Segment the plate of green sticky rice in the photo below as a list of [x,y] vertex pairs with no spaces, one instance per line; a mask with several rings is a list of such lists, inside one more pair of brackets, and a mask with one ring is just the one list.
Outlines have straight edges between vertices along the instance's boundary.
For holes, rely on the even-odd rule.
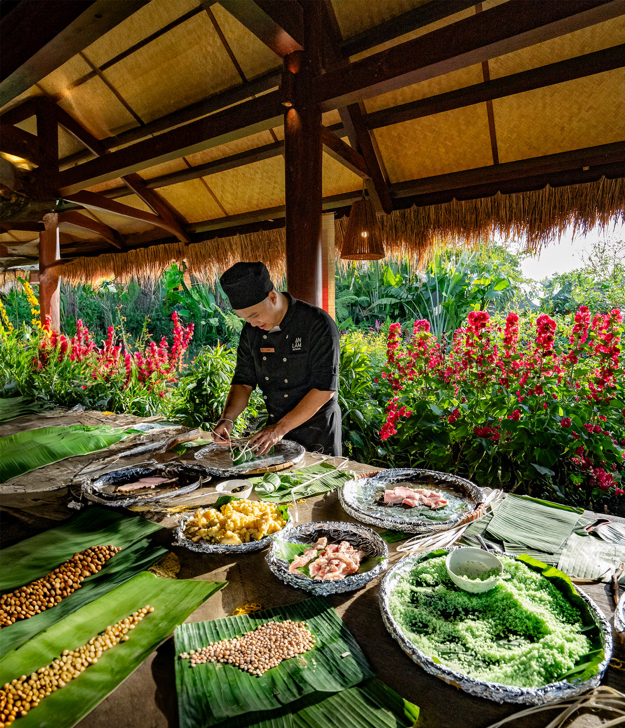
[[469,693],[499,702],[539,705],[579,695],[598,686],[608,665],[612,651],[612,634],[610,626],[602,612],[588,596],[576,588],[565,574],[528,556],[500,556],[504,571],[496,586],[487,592],[474,594],[460,588],[450,579],[445,562],[452,547],[407,557],[394,566],[383,579],[380,591],[380,606],[385,626],[407,654],[426,671]]

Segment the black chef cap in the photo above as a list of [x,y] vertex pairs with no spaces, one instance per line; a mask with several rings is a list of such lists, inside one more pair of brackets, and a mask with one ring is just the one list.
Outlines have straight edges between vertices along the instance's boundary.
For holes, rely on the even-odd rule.
[[234,309],[244,309],[255,305],[265,300],[274,287],[272,283],[266,266],[261,262],[249,263],[240,261],[227,270],[220,278],[221,285],[231,304]]

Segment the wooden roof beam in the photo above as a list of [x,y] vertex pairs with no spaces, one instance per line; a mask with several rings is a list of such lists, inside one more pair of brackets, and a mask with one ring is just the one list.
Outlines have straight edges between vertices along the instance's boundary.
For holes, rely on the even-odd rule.
[[64,0],[29,0],[20,3],[0,21],[0,65],[3,71],[3,78],[0,82],[0,106],[7,104],[135,12],[149,0],[125,0],[121,3],[108,0],[82,0],[78,2],[68,2]]
[[367,114],[364,121],[369,129],[379,128],[439,113],[560,83],[612,70],[625,66],[625,43],[614,47],[565,60],[544,66],[481,83]]
[[65,197],[66,200],[76,203],[88,209],[92,209],[119,215],[144,222],[157,227],[163,228],[174,235],[178,236],[179,232],[179,225],[172,225],[166,220],[156,215],[108,199],[98,194],[84,190]]
[[158,193],[153,190],[147,188],[143,179],[136,172],[122,177],[124,183],[158,215],[163,220],[168,224],[170,228],[175,234],[179,241],[187,243],[191,240],[183,227],[186,222]]
[[342,164],[351,171],[364,179],[370,179],[370,174],[363,156],[354,149],[333,132],[323,125],[321,131],[321,140],[327,154]]
[[282,108],[280,101],[280,94],[276,91],[251,100],[145,140],[60,172],[58,176],[58,189],[61,196],[65,197],[87,187],[155,165],[214,147],[282,124]]
[[625,141],[614,143],[494,165],[397,183],[391,186],[393,197],[404,197],[429,194],[472,187],[477,185],[496,184],[538,175],[552,174],[574,170],[583,170],[605,164],[625,162]]
[[12,125],[8,124],[0,123],[0,151],[25,159],[34,164],[39,164],[39,155],[38,140],[37,136],[24,131]]
[[344,56],[348,57],[365,51],[425,26],[465,10],[475,5],[475,0],[431,0],[426,3],[347,39],[341,41],[341,49]]
[[99,236],[118,249],[122,250],[126,247],[123,239],[119,232],[100,222],[86,216],[76,211],[69,211],[64,213],[59,213],[59,227],[61,231],[73,232],[74,231],[86,231],[94,233]]
[[45,229],[43,223],[38,222],[18,221],[0,221],[0,229],[6,232],[7,231],[14,230],[30,232],[40,232]]
[[[361,153],[369,173],[369,178],[365,183],[368,192],[377,210],[388,214],[392,211],[393,205],[381,156],[374,138],[364,122],[364,110],[358,102],[339,109],[339,114],[347,132],[352,148]],[[325,47],[327,71],[334,68],[340,69],[349,66],[349,61],[343,57],[340,47],[341,33],[331,0],[324,0],[324,20],[326,43]]]
[[524,0],[510,0],[491,9],[368,57],[344,67],[329,72],[315,79],[315,98],[324,111],[343,106],[461,69],[613,18],[625,13],[625,0],[569,0],[562,2],[529,3]]
[[303,25],[303,9],[297,0],[220,0],[221,5],[281,58],[295,51],[301,51],[303,47],[304,30]]

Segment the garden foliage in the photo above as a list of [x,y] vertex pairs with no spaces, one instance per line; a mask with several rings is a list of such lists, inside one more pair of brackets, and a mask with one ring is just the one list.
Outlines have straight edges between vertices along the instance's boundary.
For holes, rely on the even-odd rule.
[[392,390],[381,435],[387,447],[389,460],[398,465],[412,465],[457,473],[472,478],[481,486],[499,487],[586,505],[599,500],[603,491],[611,496],[623,496],[623,458],[625,447],[625,398],[620,347],[622,317],[619,309],[592,317],[587,307],[581,307],[575,316],[575,322],[567,337],[558,336],[556,321],[544,314],[537,317],[532,337],[521,338],[518,313],[509,313],[503,325],[497,325],[486,311],[470,312],[466,325],[456,330],[452,346],[448,351],[431,332],[429,321],[417,320],[409,337],[403,339],[401,324],[392,324],[388,335],[387,364],[382,375]]

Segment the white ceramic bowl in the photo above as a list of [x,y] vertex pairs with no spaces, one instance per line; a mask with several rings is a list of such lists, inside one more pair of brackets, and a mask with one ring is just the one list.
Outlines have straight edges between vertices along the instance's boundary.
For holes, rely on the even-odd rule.
[[[217,484],[215,488],[216,491],[224,495],[231,495],[239,499],[248,499],[253,489],[253,485],[250,480],[242,479],[231,479]],[[232,492],[235,490],[236,488],[236,492]]]
[[[503,573],[503,565],[499,558],[493,554],[478,548],[464,547],[450,552],[446,558],[446,565],[449,576],[458,587],[470,593],[483,593],[495,587],[499,578]],[[499,569],[497,574],[485,580],[474,578],[487,571],[495,568]]]

